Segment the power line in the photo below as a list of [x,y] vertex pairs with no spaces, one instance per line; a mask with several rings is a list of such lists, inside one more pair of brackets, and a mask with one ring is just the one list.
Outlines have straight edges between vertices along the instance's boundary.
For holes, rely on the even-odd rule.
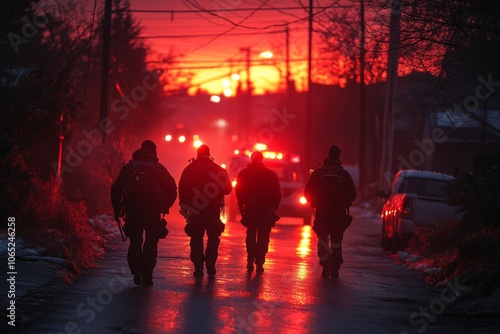
[[[236,27],[244,22],[252,16],[260,9],[262,9],[264,5],[269,1],[267,0],[266,1],[262,3],[259,7],[254,10],[242,19],[236,24],[235,24],[230,28],[224,32],[219,34],[212,38],[210,40],[203,44],[190,51],[190,52],[194,52],[210,44],[217,39],[227,34],[236,28]],[[220,17],[222,17],[216,14],[211,14]]]
[[[188,34],[184,35],[160,35],[144,36],[140,36],[133,38],[136,39],[168,39],[189,38],[210,37],[214,37],[220,35],[218,34]],[[272,34],[276,34],[285,33],[285,30],[277,30],[279,31],[259,32],[236,33],[231,34],[227,34],[225,35],[229,37],[234,36],[247,36]]]
[[[308,17],[310,16],[314,17],[328,9],[335,8],[345,8],[345,6],[341,6],[334,3],[328,6],[324,7],[314,7],[314,9],[320,9],[314,13],[310,11],[308,16],[301,18],[300,17],[294,20],[280,24],[272,24],[265,27],[253,27],[241,24],[257,12],[261,10],[269,10],[269,7],[264,7],[270,1],[266,0],[259,7],[254,9],[252,13],[251,13],[239,22],[235,22],[223,16],[218,14],[214,11],[205,9],[198,4],[192,5],[197,8],[201,8],[204,12],[220,19],[228,22],[233,25],[233,30],[235,27],[239,27],[247,29],[261,30],[265,30],[274,27],[283,27],[291,24],[311,19]],[[237,10],[237,8],[233,8],[235,9],[230,10]]]
[[[227,62],[222,62],[213,60],[205,61],[200,60],[196,61],[183,61],[179,63],[203,64],[218,63],[218,65],[194,66],[178,66],[172,65],[171,67],[177,70],[184,70],[207,69],[216,69],[233,68],[237,68],[240,66],[245,66],[246,62],[245,60],[236,61],[231,63]],[[253,61],[249,64],[253,67],[260,66],[274,66],[285,63],[285,59],[277,59],[271,62],[268,60],[257,61]],[[305,62],[309,59],[305,58],[298,58],[294,59],[290,59],[289,62],[292,63],[300,63]],[[147,64],[162,64],[162,61],[148,61]],[[315,58],[314,61],[323,60],[331,60],[331,58]],[[243,70],[236,70],[232,72],[240,72]]]
[[[264,11],[275,11],[298,10],[304,10],[304,7],[265,7],[261,8],[258,7],[254,8],[242,8],[220,9],[196,9],[188,10],[190,9],[182,10],[171,10],[139,9],[129,9],[128,12],[144,13],[148,13],[152,14],[157,13],[182,14],[197,13],[206,13],[229,12],[236,12],[261,10]],[[321,9],[340,8],[345,8],[346,6],[316,6],[313,8],[323,10]]]

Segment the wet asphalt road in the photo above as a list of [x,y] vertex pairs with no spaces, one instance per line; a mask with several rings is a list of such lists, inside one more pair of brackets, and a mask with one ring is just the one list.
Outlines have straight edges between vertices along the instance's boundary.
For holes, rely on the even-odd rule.
[[229,222],[221,239],[216,278],[195,279],[192,275],[193,268],[189,258],[189,240],[183,231],[184,222],[176,214],[168,218],[170,233],[166,239],[160,241],[158,262],[154,275],[154,287],[138,287],[134,285],[126,263],[126,243],[119,243],[117,249],[110,251],[100,266],[77,280],[61,294],[56,296],[44,319],[25,330],[30,333],[399,333],[450,333],[471,332],[472,325],[462,318],[441,314],[432,317],[414,316],[410,322],[410,316],[440,297],[442,289],[426,286],[419,278],[418,272],[394,263],[393,259],[379,248],[379,227],[375,217],[356,207],[351,213],[356,218],[344,238],[344,260],[339,279],[323,279],[316,255],[316,237],[309,226],[303,226],[300,219],[282,218],[272,232],[270,247],[263,275],[247,274],[245,265],[244,228],[237,222]]

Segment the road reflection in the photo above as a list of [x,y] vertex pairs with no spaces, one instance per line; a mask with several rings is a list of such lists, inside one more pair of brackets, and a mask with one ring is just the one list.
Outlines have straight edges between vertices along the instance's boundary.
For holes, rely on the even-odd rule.
[[299,244],[299,245],[296,250],[297,250],[297,254],[303,259],[307,257],[311,252],[311,232],[312,230],[310,225],[304,225],[301,230],[301,238]]
[[[338,323],[342,317],[342,309],[350,304],[345,295],[345,289],[340,282],[321,278],[314,249],[316,240],[310,225],[283,225],[276,228],[271,235],[270,250],[266,258],[264,274],[246,273],[246,252],[244,244],[245,228],[232,222],[227,225],[221,241],[216,277],[197,279],[190,276],[191,263],[186,259],[176,268],[168,268],[185,274],[171,282],[166,282],[169,287],[158,291],[156,296],[161,302],[146,309],[149,326],[158,332],[207,333],[300,333],[313,331],[317,326],[314,322],[322,321],[323,317],[330,317],[334,323]],[[338,305],[339,313],[328,315],[317,309],[325,304]]]

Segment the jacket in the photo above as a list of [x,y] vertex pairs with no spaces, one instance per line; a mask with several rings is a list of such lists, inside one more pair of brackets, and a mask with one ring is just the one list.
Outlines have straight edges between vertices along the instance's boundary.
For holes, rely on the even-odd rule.
[[275,172],[269,169],[262,163],[251,163],[238,174],[236,186],[235,190],[239,208],[242,214],[267,212],[277,210],[281,201],[281,190],[278,177]]
[[[112,204],[115,214],[120,212],[124,206],[126,214],[133,214],[150,213],[154,214],[163,212],[168,213],[169,209],[175,201],[177,196],[177,187],[174,179],[168,171],[159,161],[156,153],[146,149],[139,149],[134,152],[130,161],[123,166],[118,177],[114,182],[111,188],[111,196]],[[152,189],[152,197],[156,200],[152,201],[145,199],[143,203],[131,203],[127,200],[126,191],[126,187],[129,175],[134,165],[138,161],[143,161],[152,162],[155,167],[158,178],[159,193]]]
[[208,214],[215,217],[219,215],[224,196],[230,194],[232,189],[229,177],[226,170],[217,164],[208,156],[201,156],[194,159],[183,171],[179,183],[179,203],[181,207],[181,213],[186,217],[193,214],[197,216]]
[[[323,161],[323,165],[312,173],[305,187],[304,195],[312,207],[317,207],[318,211],[334,210],[339,211],[344,211],[351,206],[357,195],[355,186],[351,176],[342,166],[340,159],[331,158],[329,157]],[[317,197],[319,190],[319,181],[322,176],[328,173],[328,168],[337,168],[341,169],[343,177],[343,182],[342,180],[344,194],[344,198],[342,202],[338,202],[336,203],[327,201],[326,203],[319,201]]]

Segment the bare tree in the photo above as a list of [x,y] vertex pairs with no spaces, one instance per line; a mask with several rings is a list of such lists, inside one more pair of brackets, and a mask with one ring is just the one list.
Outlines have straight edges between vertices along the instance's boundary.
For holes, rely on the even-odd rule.
[[[348,80],[359,80],[360,44],[360,28],[359,5],[358,1],[350,1],[346,6],[333,9],[318,18],[318,31],[320,35],[322,57],[317,62],[318,73],[314,76],[326,83],[343,85]],[[381,21],[379,12],[368,7],[366,11],[365,62],[365,84],[380,82],[385,80],[386,63],[387,55],[388,27]]]

